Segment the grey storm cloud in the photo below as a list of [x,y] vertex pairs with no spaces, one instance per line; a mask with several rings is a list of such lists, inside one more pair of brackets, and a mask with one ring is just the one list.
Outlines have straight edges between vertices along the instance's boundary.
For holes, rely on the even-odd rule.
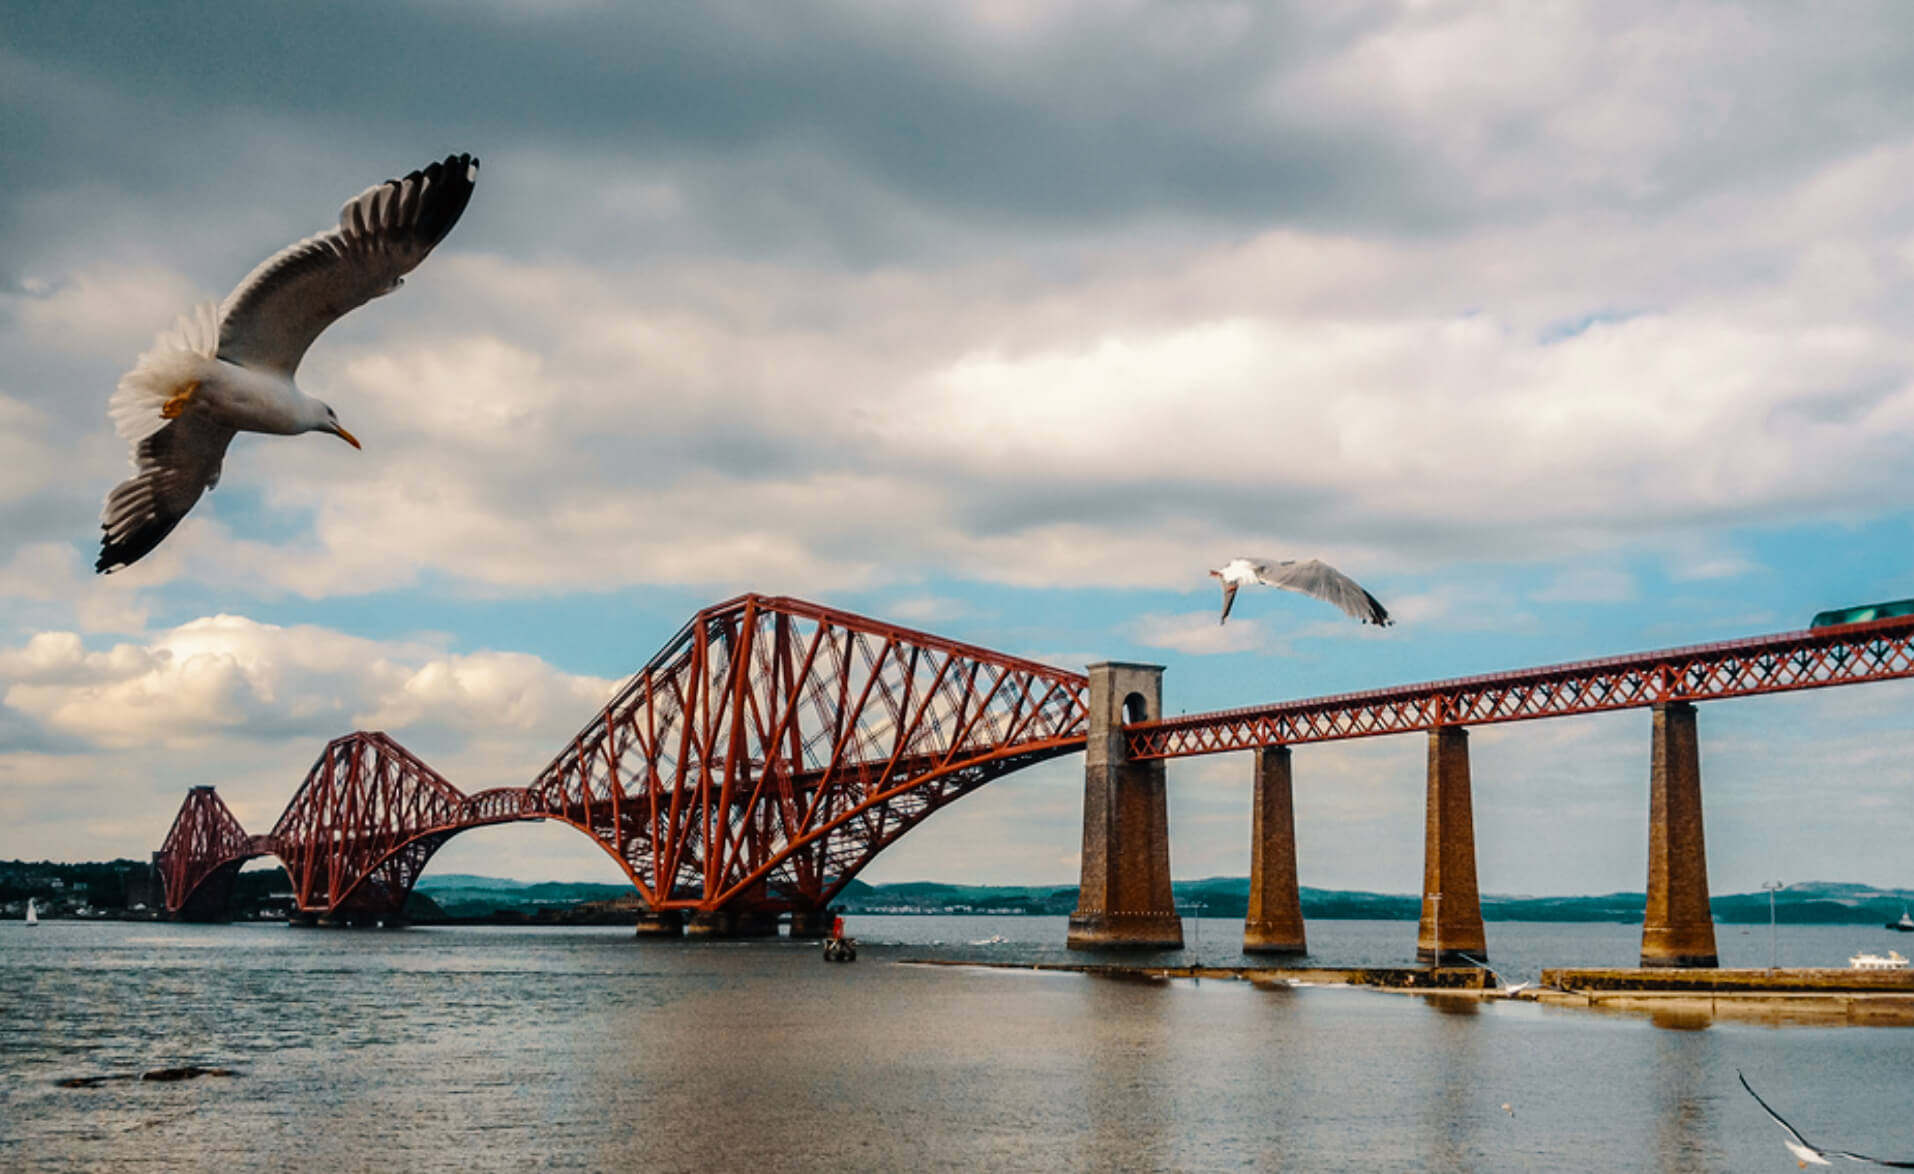
[[[1914,111],[1914,11],[1896,4],[1845,8],[1846,21],[1781,9],[1637,4],[1488,17],[1473,6],[1157,4],[1056,9],[1028,36],[991,37],[963,6],[830,3],[560,6],[413,2],[267,6],[194,2],[129,5],[75,1],[10,11],[0,79],[10,126],[0,139],[2,264],[15,265],[49,229],[110,234],[121,202],[283,204],[287,190],[313,193],[313,228],[347,195],[338,174],[374,179],[440,151],[473,150],[495,165],[488,182],[524,199],[476,201],[467,230],[495,249],[826,251],[865,265],[959,248],[974,234],[1095,235],[1127,223],[1162,222],[1233,234],[1289,224],[1320,230],[1419,234],[1544,213],[1577,186],[1589,208],[1672,202],[1845,153],[1906,125]],[[686,217],[663,231],[620,222],[612,233],[590,201],[633,177],[668,180],[684,193]],[[543,208],[539,222],[507,224],[503,208]],[[1540,74],[1547,84],[1496,88],[1502,74]],[[1390,37],[1413,47],[1404,54],[1367,53]],[[1417,78],[1433,70],[1444,82],[1422,95]],[[1658,141],[1657,120],[1683,129]],[[1416,51],[1449,55],[1419,67]]]
[[562,204],[617,176],[621,160],[690,183],[699,214],[724,219],[731,230],[784,223],[793,234],[883,232],[860,185],[958,221],[1084,229],[1132,216],[1166,213],[1233,223],[1427,219],[1442,190],[1391,126],[1350,126],[1307,104],[1264,101],[1269,79],[1360,34],[1387,14],[1382,6],[1327,23],[1273,11],[1183,5],[1078,18],[1056,35],[1008,47],[937,30],[947,11],[818,4],[604,6],[531,14],[489,5],[354,3],[319,7],[187,3],[128,6],[75,2],[12,12],[5,50],[10,132],[0,143],[0,168],[16,179],[5,198],[8,234],[22,231],[25,206],[45,212],[60,192],[110,185],[126,198],[238,202],[286,183],[335,201],[331,165],[340,154],[376,167],[432,151],[469,149],[504,163],[516,152],[588,162],[517,175],[502,166],[492,182],[587,190],[550,193]]

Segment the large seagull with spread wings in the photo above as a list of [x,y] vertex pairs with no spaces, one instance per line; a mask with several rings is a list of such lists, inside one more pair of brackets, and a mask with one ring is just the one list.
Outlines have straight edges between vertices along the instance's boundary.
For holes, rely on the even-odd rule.
[[217,484],[228,445],[238,431],[288,435],[324,431],[360,447],[327,404],[298,390],[293,375],[310,344],[327,326],[354,308],[397,288],[457,223],[474,190],[480,162],[460,153],[369,189],[343,205],[337,228],[295,242],[257,266],[221,304],[206,303],[184,317],[120,380],[109,407],[118,432],[131,446],[135,474],[110,492],[102,512],[103,541],[96,570],[105,573],[126,567],[149,553],[174,529],[202,494]]

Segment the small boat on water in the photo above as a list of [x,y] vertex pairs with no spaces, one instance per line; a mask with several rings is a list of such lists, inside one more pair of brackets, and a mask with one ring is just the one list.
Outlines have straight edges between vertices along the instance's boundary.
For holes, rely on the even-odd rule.
[[25,919],[25,923],[29,925],[37,925],[39,921],[36,908],[35,903],[33,898],[29,898],[26,906]]
[[1914,916],[1910,916],[1906,906],[1898,921],[1886,923],[1886,928],[1903,932],[1914,932]]
[[1859,970],[1896,970],[1909,968],[1909,960],[1895,951],[1890,950],[1886,956],[1865,952],[1858,953],[1850,957],[1850,967]]

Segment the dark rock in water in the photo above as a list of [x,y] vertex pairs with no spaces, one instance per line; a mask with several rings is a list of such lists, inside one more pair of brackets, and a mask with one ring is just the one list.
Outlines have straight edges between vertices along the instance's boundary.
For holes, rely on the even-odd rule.
[[140,1073],[123,1073],[67,1078],[56,1082],[57,1087],[68,1088],[93,1088],[110,1081],[131,1081],[174,1082],[193,1079],[204,1076],[232,1076],[237,1074],[235,1070],[225,1068],[187,1065],[175,1067],[159,1068]]
[[110,1081],[133,1081],[174,1082],[193,1079],[204,1076],[235,1076],[237,1072],[231,1069],[193,1065],[159,1068],[140,1073],[121,1073],[101,1075],[72,1077],[57,1081],[55,1086],[65,1088],[93,1088]]
[[193,1079],[204,1076],[231,1076],[235,1074],[233,1070],[221,1068],[188,1065],[184,1066],[155,1069],[144,1073],[138,1078],[144,1081],[172,1082]]

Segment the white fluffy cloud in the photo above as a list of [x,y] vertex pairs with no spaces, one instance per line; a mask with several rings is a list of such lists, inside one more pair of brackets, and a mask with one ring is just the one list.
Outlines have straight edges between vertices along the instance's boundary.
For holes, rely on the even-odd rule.
[[1240,619],[1227,624],[1219,624],[1215,612],[1176,614],[1148,613],[1139,616],[1130,624],[1130,639],[1146,647],[1170,649],[1188,654],[1199,655],[1262,650],[1266,648],[1266,634],[1258,622],[1250,619]]
[[549,747],[580,726],[609,695],[613,682],[564,674],[535,657],[506,653],[450,654],[428,642],[380,642],[312,626],[280,627],[229,614],[202,618],[154,635],[143,643],[123,642],[95,652],[74,632],[40,632],[18,648],[0,651],[4,705],[37,721],[50,731],[104,748],[199,747],[220,739],[326,739],[356,727],[386,729],[402,737],[410,729],[544,739]]
[[16,838],[12,851],[86,859],[108,852],[137,856],[156,846],[187,787],[212,782],[251,831],[270,827],[326,740],[357,728],[385,729],[467,792],[524,783],[608,700],[616,682],[561,672],[537,657],[502,652],[450,653],[435,638],[380,642],[312,626],[283,627],[220,614],[102,649],[68,631],[44,631],[0,653],[0,813]]
[[817,279],[815,297],[836,304],[847,328],[828,338],[766,326],[758,309],[689,308],[664,321],[646,291],[586,278],[591,313],[537,312],[506,292],[563,285],[564,273],[492,262],[458,267],[459,291],[422,289],[496,317],[484,333],[439,330],[333,348],[305,377],[369,443],[365,454],[320,439],[240,439],[226,483],[261,487],[271,508],[312,519],[310,532],[264,542],[223,526],[216,494],[174,539],[180,559],[139,579],[216,576],[249,589],[320,596],[405,586],[430,570],[507,593],[661,583],[819,591],[949,574],[1022,585],[1175,583],[1231,545],[1326,555],[1366,566],[1427,566],[1432,546],[1533,558],[1627,544],[1782,510],[1836,511],[1907,490],[1907,463],[1890,458],[1914,440],[1914,382],[1904,344],[1884,329],[1743,320],[1702,308],[1597,323],[1559,340],[1523,334],[1490,317],[1298,320],[1251,306],[1217,321],[1113,323],[1086,337],[1063,331],[1039,347],[975,349],[934,329],[945,308],[930,301],[869,329],[857,324],[864,292]]

